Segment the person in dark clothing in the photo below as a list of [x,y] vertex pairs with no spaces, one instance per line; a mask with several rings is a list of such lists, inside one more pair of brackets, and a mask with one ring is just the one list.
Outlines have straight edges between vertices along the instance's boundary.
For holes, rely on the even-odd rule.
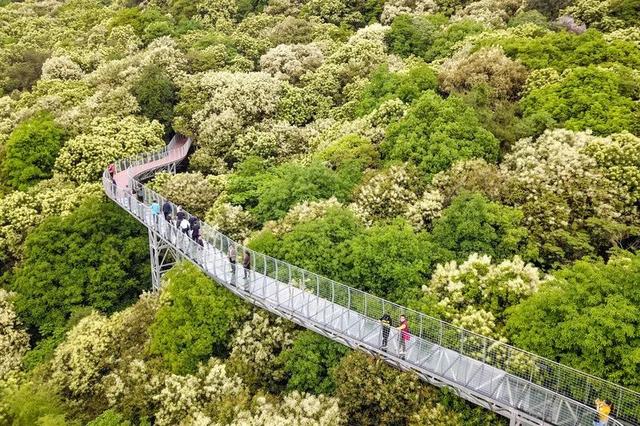
[[192,238],[197,242],[200,237],[200,225],[198,220],[194,218],[196,220],[190,221],[192,220],[189,221],[191,225],[191,234]]
[[180,206],[178,206],[176,215],[178,223],[179,223],[184,219],[186,219],[186,214],[182,209]]
[[251,257],[249,251],[245,250],[244,253],[243,261],[244,275],[244,279],[248,278],[249,273],[251,265]]
[[171,220],[172,206],[170,202],[167,201],[163,204],[162,209],[165,220],[169,222]]
[[382,342],[381,349],[386,352],[387,348],[388,338],[390,331],[391,322],[392,320],[389,314],[385,313],[380,319],[382,326]]
[[236,279],[235,278],[236,268],[236,258],[237,254],[236,251],[235,246],[233,243],[229,245],[228,252],[228,258],[231,266],[232,280]]

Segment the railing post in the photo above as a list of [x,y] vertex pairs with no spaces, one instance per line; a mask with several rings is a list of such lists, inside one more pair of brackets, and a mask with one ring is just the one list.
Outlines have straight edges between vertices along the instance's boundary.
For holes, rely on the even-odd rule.
[[274,274],[275,278],[274,279],[276,291],[276,302],[279,307],[280,305],[280,296],[279,298],[280,292],[280,282],[278,278],[278,263],[276,259],[272,259],[274,260],[275,269],[274,267]]
[[261,253],[261,255],[263,259],[263,287],[262,285],[263,291],[263,298],[267,299],[266,298],[266,294],[267,276],[267,260],[265,255]]

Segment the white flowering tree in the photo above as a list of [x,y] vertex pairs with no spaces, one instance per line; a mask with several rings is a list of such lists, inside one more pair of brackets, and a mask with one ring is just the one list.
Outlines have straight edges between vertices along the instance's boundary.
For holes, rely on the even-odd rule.
[[[616,170],[630,170],[631,186],[634,167],[624,167],[626,161],[634,162],[633,157],[623,160],[615,160],[619,156],[613,155],[622,146],[611,141],[607,142],[587,132],[577,132],[561,129],[547,131],[536,139],[527,138],[517,142],[512,152],[506,155],[501,167],[506,183],[505,198],[520,207],[525,214],[525,223],[540,246],[542,263],[553,263],[565,258],[574,259],[594,252],[601,243],[608,249],[609,241],[590,241],[592,232],[589,228],[595,218],[610,224],[622,223],[626,208],[624,202],[631,199],[624,187],[608,178],[602,170],[615,177]],[[610,162],[619,163],[622,168],[613,166]],[[611,231],[604,229],[604,235]],[[597,159],[602,163],[600,168]]]
[[102,193],[101,185],[94,184],[83,184],[76,187],[63,182],[58,179],[53,179],[48,181],[44,181],[27,191],[14,191],[0,199],[0,265],[10,264],[14,260],[19,259],[22,252],[22,244],[30,231],[47,218],[56,215],[68,215],[87,199]]
[[497,201],[501,200],[504,184],[504,178],[499,169],[496,165],[488,163],[482,159],[473,159],[455,162],[450,168],[435,175],[432,180],[431,186],[435,188],[443,198],[443,205],[448,206],[454,198],[464,192],[475,192],[484,194],[487,198],[493,201]]
[[186,210],[200,218],[204,217],[205,212],[212,207],[214,203],[223,191],[226,183],[226,176],[222,175],[214,176],[205,176],[199,172],[171,174],[163,172],[156,175],[152,186],[154,190],[177,205],[181,206]]
[[457,21],[465,19],[470,19],[484,24],[491,27],[498,28],[504,28],[510,18],[514,16],[517,12],[524,9],[526,3],[521,0],[481,0],[468,3],[454,14],[451,21]]
[[279,79],[294,83],[298,82],[303,75],[308,72],[312,72],[320,66],[324,60],[324,55],[322,49],[317,44],[299,44],[291,45],[281,44],[266,52],[260,59],[260,64],[262,71],[266,72]]
[[416,1],[406,0],[392,0],[384,2],[383,9],[380,20],[383,24],[391,24],[393,20],[396,16],[404,14],[411,15],[420,15],[425,14],[425,15],[437,12],[439,8],[437,2],[433,0],[420,0]]
[[0,387],[5,382],[9,380],[21,370],[22,364],[22,358],[29,348],[29,335],[22,328],[12,303],[12,293],[8,292],[4,289],[0,289]]
[[625,206],[625,212],[627,219],[635,222],[636,207],[640,196],[640,138],[628,132],[613,134],[605,138],[593,138],[585,148],[585,153],[594,159],[602,174],[610,181],[619,187],[619,193]]
[[107,165],[116,159],[130,157],[136,154],[156,150],[164,145],[162,138],[164,130],[162,125],[156,121],[150,121],[146,119],[132,116],[122,118],[112,117],[98,118],[92,122],[90,131],[67,141],[61,150],[56,162],[55,169],[61,175],[70,180],[82,183],[96,180]]
[[[152,322],[159,305],[157,295],[144,293],[136,304],[109,317],[93,312],[79,321],[67,334],[65,339],[56,349],[48,367],[50,374],[50,383],[54,385],[73,407],[85,411],[82,415],[85,419],[91,419],[105,409],[107,401],[119,407],[125,412],[130,411],[132,402],[137,402],[140,408],[141,396],[154,389],[154,379],[141,359],[144,353],[144,349],[149,339],[148,327]],[[132,377],[126,377],[125,372],[132,372]],[[138,384],[139,388],[132,388],[130,384]]]
[[66,80],[76,80],[81,78],[84,74],[80,66],[67,56],[54,56],[46,60],[43,65],[41,80],[48,80],[57,79]]
[[282,82],[266,73],[246,73],[208,72],[194,76],[186,82],[181,91],[183,101],[176,108],[176,120],[174,126],[182,132],[196,136],[199,148],[193,156],[192,164],[202,171],[223,172],[233,159],[232,155],[238,135],[254,124],[275,115],[282,88]]
[[206,220],[207,224],[212,226],[235,241],[244,241],[249,235],[256,222],[251,213],[245,210],[242,206],[236,205],[223,201],[224,197],[222,197],[206,212]]
[[153,397],[157,405],[155,416],[157,424],[161,426],[170,426],[178,424],[212,424],[214,419],[223,414],[225,401],[235,401],[237,407],[239,403],[247,393],[247,389],[240,378],[229,373],[225,364],[216,358],[212,358],[205,364],[201,365],[197,372],[192,375],[180,375],[170,374],[165,377],[159,390]]
[[410,175],[406,168],[401,166],[392,166],[387,170],[375,175],[366,183],[359,188],[356,193],[354,203],[350,206],[356,214],[365,224],[370,225],[377,220],[391,218],[402,214],[407,211],[408,207],[417,202],[418,198],[415,191],[416,179]]
[[304,425],[327,426],[337,426],[346,424],[346,419],[341,412],[337,398],[323,395],[313,395],[296,391],[285,395],[281,400],[276,400],[263,396],[256,396],[250,409],[240,411],[229,425],[236,426],[267,426],[272,425],[293,426]]
[[489,256],[472,253],[465,262],[459,264],[455,261],[438,265],[429,282],[422,289],[423,293],[422,308],[427,312],[435,313],[444,319],[452,322],[456,325],[477,333],[496,338],[502,337],[505,318],[505,310],[510,306],[516,305],[521,301],[537,291],[541,284],[548,278],[532,265],[524,262],[519,256],[495,264]]
[[492,88],[496,97],[506,99],[515,99],[519,93],[527,78],[527,70],[522,64],[507,57],[501,47],[490,47],[481,49],[470,54],[464,51],[456,55],[442,64],[439,73],[440,87],[447,92],[463,92],[481,84],[485,84]]
[[285,375],[281,366],[276,365],[277,355],[283,350],[292,346],[294,338],[293,325],[285,320],[263,313],[255,312],[252,319],[246,322],[233,338],[231,354],[229,360],[231,371],[239,375],[245,383],[251,386],[265,386],[265,384],[281,381]]

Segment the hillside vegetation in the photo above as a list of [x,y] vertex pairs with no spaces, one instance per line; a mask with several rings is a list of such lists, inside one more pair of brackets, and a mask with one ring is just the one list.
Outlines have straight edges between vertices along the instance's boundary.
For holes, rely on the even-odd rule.
[[153,188],[233,238],[257,250],[376,295],[640,391],[640,163],[640,0],[25,0],[0,2],[0,424],[19,426],[232,425],[500,425],[506,420],[384,364],[242,302],[189,264],[178,264],[164,277],[162,293],[151,294],[147,231],[101,193],[100,175],[111,161],[160,148],[175,132],[193,137],[195,148],[183,173],[159,173],[150,184]]

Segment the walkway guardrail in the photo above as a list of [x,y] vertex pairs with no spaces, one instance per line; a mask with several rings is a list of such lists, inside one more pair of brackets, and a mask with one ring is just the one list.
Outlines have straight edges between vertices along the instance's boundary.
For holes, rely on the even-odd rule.
[[[249,252],[251,260],[251,270],[254,277],[275,283],[277,295],[282,285],[302,291],[306,294],[325,301],[335,310],[337,305],[354,314],[368,325],[377,324],[381,316],[388,313],[394,320],[403,314],[409,321],[412,337],[406,362],[415,370],[427,365],[428,360],[410,359],[409,353],[434,355],[434,347],[438,349],[440,356],[454,353],[464,357],[465,367],[476,366],[473,374],[481,376],[487,372],[495,375],[502,371],[505,376],[475,391],[494,399],[507,385],[509,393],[520,388],[520,394],[503,397],[514,409],[526,412],[532,416],[552,424],[592,424],[595,413],[593,406],[596,398],[612,400],[614,407],[608,424],[623,425],[618,420],[640,425],[640,393],[523,350],[464,329],[335,281],[255,251],[229,238],[200,220],[203,247],[199,245],[161,217],[156,222],[152,221],[149,205],[154,200],[163,205],[167,200],[138,181],[131,174],[129,187],[136,191],[137,197],[116,186],[106,171],[103,178],[104,189],[108,195],[149,227],[174,244],[185,256],[202,266],[213,265],[214,271],[218,263],[228,261],[225,257],[230,246],[234,246],[238,254]],[[130,171],[145,164],[155,163],[158,169],[171,150],[173,157],[185,157],[189,147],[188,143],[179,148],[179,156],[168,147],[155,153],[149,153],[116,162],[116,171]],[[465,380],[468,384],[473,381],[467,374]],[[463,361],[451,360],[452,365]],[[173,205],[173,217],[177,213]],[[238,270],[244,269],[238,264]],[[361,323],[358,327],[365,328]]]

